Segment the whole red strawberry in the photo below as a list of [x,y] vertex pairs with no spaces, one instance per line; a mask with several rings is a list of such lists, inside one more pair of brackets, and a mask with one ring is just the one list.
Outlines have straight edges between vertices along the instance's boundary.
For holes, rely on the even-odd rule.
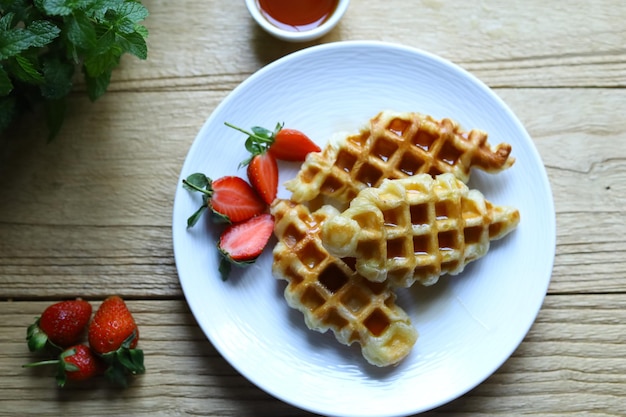
[[24,365],[24,367],[32,367],[44,365],[57,365],[56,381],[59,386],[63,387],[68,380],[77,381],[81,381],[89,379],[101,374],[105,371],[105,366],[101,359],[94,354],[89,347],[83,344],[79,344],[68,348],[61,353],[58,359],[37,362]]
[[117,350],[126,342],[128,342],[128,347],[133,348],[136,346],[139,338],[139,332],[136,323],[125,302],[121,297],[114,295],[106,298],[97,310],[89,327],[88,336],[90,346],[97,354],[105,354]]
[[299,130],[293,129],[281,128],[275,135],[273,144],[269,147],[269,152],[273,154],[277,160],[278,159],[288,161],[304,161],[309,153],[321,151],[320,147],[312,141],[309,137]]
[[246,148],[253,156],[262,154],[267,151],[273,155],[277,160],[292,161],[304,161],[309,153],[321,151],[320,147],[301,131],[295,129],[283,128],[284,123],[277,123],[273,131],[263,127],[257,126],[252,127],[250,132],[227,122],[225,122],[225,125],[249,136],[244,144]]
[[50,345],[57,348],[66,348],[77,343],[82,335],[89,321],[92,311],[92,305],[83,299],[72,300],[62,301],[51,305],[44,310],[42,314],[27,330],[27,340],[30,351],[39,351]]
[[125,302],[121,297],[115,295],[106,298],[95,313],[88,330],[88,336],[89,344],[94,352],[101,356],[108,365],[105,375],[114,382],[126,386],[126,374],[136,374],[145,372],[143,361],[143,351],[135,348],[139,339],[139,331],[135,321]]

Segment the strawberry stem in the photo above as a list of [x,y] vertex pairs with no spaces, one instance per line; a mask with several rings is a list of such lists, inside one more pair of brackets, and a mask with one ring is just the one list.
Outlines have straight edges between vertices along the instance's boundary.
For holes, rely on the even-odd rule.
[[202,173],[195,173],[190,175],[185,179],[183,179],[183,187],[191,191],[196,191],[202,193],[202,204],[197,211],[188,218],[187,223],[187,227],[189,228],[195,225],[201,216],[208,207],[210,199],[211,199],[214,193],[212,185],[212,180]]
[[228,122],[224,122],[225,125],[247,135],[251,137],[255,137],[262,141],[269,142],[269,140],[256,135],[254,133],[247,131],[244,129],[234,125]]
[[54,359],[52,360],[47,360],[25,364],[22,365],[22,367],[27,368],[40,366],[51,365],[58,365],[59,363],[59,359]]
[[225,125],[249,136],[249,139],[254,139],[257,143],[261,143],[271,145],[275,140],[275,134],[282,128],[282,124],[278,124],[276,130],[273,132],[265,128],[259,127],[253,127],[251,132],[227,122],[224,122]]
[[208,190],[200,187],[190,182],[185,179],[182,180],[182,181],[184,185],[194,190],[205,194],[209,196],[211,196],[213,194],[212,190]]

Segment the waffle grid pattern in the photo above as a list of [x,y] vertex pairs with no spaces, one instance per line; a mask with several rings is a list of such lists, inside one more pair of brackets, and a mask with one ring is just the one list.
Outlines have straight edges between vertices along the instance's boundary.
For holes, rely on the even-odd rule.
[[429,116],[416,113],[398,113],[385,111],[372,118],[369,126],[358,134],[345,137],[328,145],[321,153],[310,154],[297,177],[285,185],[293,193],[292,200],[300,202],[310,201],[321,194],[336,203],[348,203],[364,188],[378,186],[385,179],[397,179],[427,172],[433,176],[443,173],[451,173],[464,182],[468,182],[472,166],[488,172],[498,172],[511,166],[515,160],[510,157],[511,146],[504,143],[492,148],[487,141],[487,134],[479,129],[463,132],[457,123],[447,118],[438,121]]
[[388,284],[371,282],[356,273],[346,261],[330,255],[322,244],[320,237],[320,227],[329,217],[339,213],[329,206],[312,213],[305,206],[284,200],[277,200],[271,208],[276,220],[275,233],[279,240],[274,250],[273,274],[289,282],[284,293],[289,306],[303,312],[307,327],[323,333],[329,329],[333,331],[337,340],[346,345],[356,342],[361,345],[363,356],[371,363],[378,366],[386,366],[397,363],[409,353],[417,338],[417,332],[411,324],[408,316],[395,302],[396,295]]
[[356,270],[368,279],[377,282],[389,281],[393,286],[410,287],[416,280],[425,285],[432,285],[445,273],[453,275],[461,273],[468,263],[485,255],[489,249],[490,240],[502,237],[516,226],[519,220],[518,210],[490,204],[478,190],[471,190],[451,174],[443,174],[433,178],[426,173],[412,177],[394,181],[386,180],[379,187],[363,190],[352,202],[349,209],[327,221],[322,230],[322,240],[329,253],[338,256],[356,257]]

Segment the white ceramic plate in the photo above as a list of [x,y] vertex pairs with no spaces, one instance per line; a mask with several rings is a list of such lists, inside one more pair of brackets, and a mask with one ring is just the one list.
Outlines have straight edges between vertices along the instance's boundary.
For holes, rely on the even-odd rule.
[[[239,372],[263,390],[292,405],[320,414],[343,416],[401,416],[425,411],[457,398],[486,379],[510,356],[525,336],[541,307],[551,276],[555,247],[555,214],[547,175],[532,140],[514,114],[489,88],[461,68],[431,54],[401,46],[375,42],[342,42],[316,46],[297,52],[264,67],[236,88],[211,114],[192,145],[181,172],[173,212],[173,245],[181,284],[194,317],[215,347]],[[474,171],[470,185],[481,190],[493,203],[517,206],[522,216],[518,229],[504,239],[493,244],[487,256],[469,265],[459,277],[443,278],[434,287],[399,291],[398,303],[408,312],[421,335],[411,354],[400,365],[391,369],[379,369],[365,363],[358,347],[338,344],[331,333],[322,334],[307,330],[300,313],[288,307],[282,295],[285,284],[271,276],[271,247],[249,268],[237,271],[226,283],[219,278],[216,245],[218,231],[205,220],[187,231],[186,219],[200,205],[200,196],[181,188],[180,179],[199,171],[213,178],[235,173],[245,178],[245,170],[236,168],[247,155],[244,145],[245,136],[223,125],[225,121],[247,128],[257,125],[273,128],[277,121],[304,131],[322,146],[335,131],[356,131],[382,109],[419,112],[456,119],[465,129],[478,128],[488,131],[490,143],[512,143],[515,166],[496,176]],[[298,165],[282,163],[280,183],[296,175]],[[278,196],[288,197],[290,193],[281,188]]]

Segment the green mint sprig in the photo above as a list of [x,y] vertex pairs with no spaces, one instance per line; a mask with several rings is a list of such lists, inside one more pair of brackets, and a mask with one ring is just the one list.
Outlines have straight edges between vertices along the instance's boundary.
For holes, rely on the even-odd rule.
[[0,0],[0,135],[19,116],[42,103],[45,108],[50,140],[56,136],[62,125],[66,110],[65,99],[73,87],[74,75],[77,68],[82,71],[89,97],[93,102],[107,91],[113,70],[118,66],[122,56],[127,53],[143,60],[147,58],[147,29],[141,23],[148,15],[148,10],[137,0]]

